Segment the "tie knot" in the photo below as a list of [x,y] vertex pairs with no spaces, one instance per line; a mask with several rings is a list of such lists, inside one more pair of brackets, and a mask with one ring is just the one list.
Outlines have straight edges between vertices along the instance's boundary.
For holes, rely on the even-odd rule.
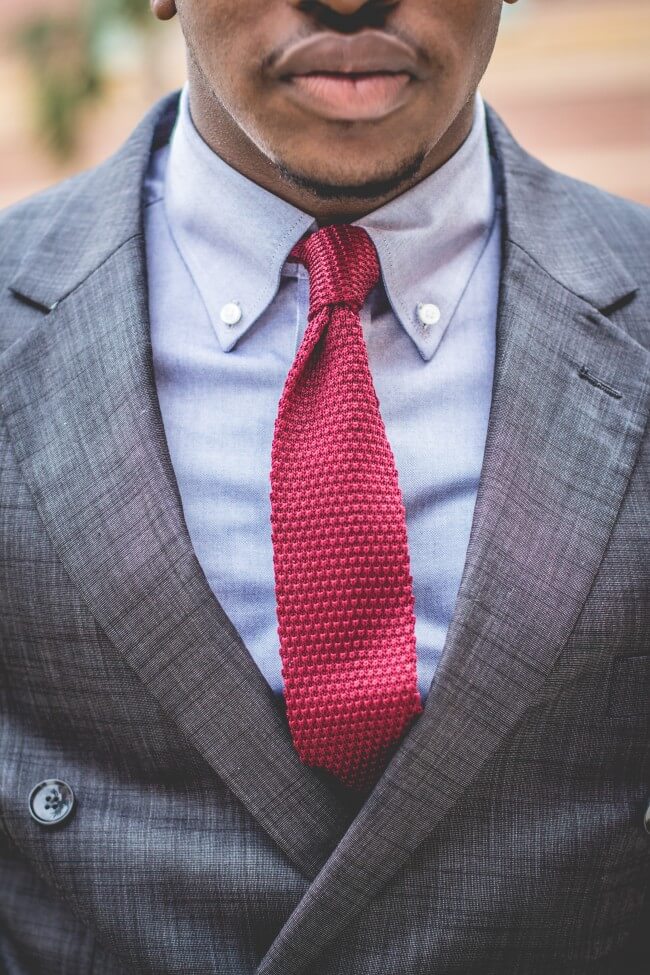
[[377,251],[368,233],[362,228],[347,224],[325,226],[304,240],[297,243],[292,250],[290,256],[306,266],[310,281],[310,315],[325,305],[343,303],[359,311],[371,290],[379,279],[380,269]]

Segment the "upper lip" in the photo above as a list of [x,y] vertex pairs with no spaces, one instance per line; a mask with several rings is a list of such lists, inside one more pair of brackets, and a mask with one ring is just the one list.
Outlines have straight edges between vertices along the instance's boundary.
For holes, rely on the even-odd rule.
[[405,42],[377,30],[366,30],[360,33],[347,36],[328,32],[313,35],[289,47],[275,64],[275,72],[280,78],[313,73],[392,73],[405,72],[416,77],[419,72],[416,54]]

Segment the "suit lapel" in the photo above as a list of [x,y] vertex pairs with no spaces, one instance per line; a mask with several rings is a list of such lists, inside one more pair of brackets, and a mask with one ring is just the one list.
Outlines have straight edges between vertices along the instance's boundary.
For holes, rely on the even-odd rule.
[[[443,655],[423,714],[403,743],[376,788],[261,963],[257,975],[290,975],[307,970],[311,962],[390,880],[462,796],[483,765],[493,755],[538,696],[577,619],[603,555],[632,469],[647,418],[650,387],[647,352],[599,311],[634,292],[635,284],[602,239],[552,181],[557,178],[525,156],[490,112],[491,138],[504,171],[506,216],[494,388],[485,455],[468,552],[456,607]],[[569,249],[578,234],[583,261]]]
[[[144,244],[139,199],[141,180],[161,111],[157,111],[140,128],[117,159],[76,190],[83,195],[56,222],[25,261],[11,288],[48,312],[26,336],[0,356],[2,409],[21,467],[56,551],[106,634],[189,739],[296,866],[313,878],[345,829],[350,816],[318,776],[299,762],[285,723],[269,689],[237,633],[210,590],[193,551],[184,521],[155,391],[149,335]],[[67,225],[67,213],[81,215],[81,227]],[[102,251],[93,242],[103,221]]]

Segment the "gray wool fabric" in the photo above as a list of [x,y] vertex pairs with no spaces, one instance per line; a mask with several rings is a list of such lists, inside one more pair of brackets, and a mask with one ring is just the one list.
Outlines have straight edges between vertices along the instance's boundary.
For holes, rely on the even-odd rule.
[[[101,166],[4,212],[0,227],[0,969],[11,975],[145,975],[633,975],[650,970],[650,838],[643,825],[650,798],[650,677],[648,548],[650,446],[645,432],[650,401],[650,211],[553,172],[523,152],[491,108],[488,133],[504,186],[503,250],[494,395],[472,534],[454,616],[426,706],[370,796],[356,801],[298,760],[282,713],[237,632],[212,594],[191,547],[164,435],[151,362],[141,189],[152,147],[166,139],[177,111],[177,94],[155,106],[118,153]],[[35,784],[54,777],[71,784],[77,799],[75,813],[57,827],[44,827],[29,816],[28,797]]]

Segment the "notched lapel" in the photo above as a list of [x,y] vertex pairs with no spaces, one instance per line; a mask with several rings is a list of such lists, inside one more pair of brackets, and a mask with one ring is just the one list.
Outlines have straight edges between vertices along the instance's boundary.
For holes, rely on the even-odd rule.
[[[149,333],[144,245],[136,177],[149,153],[150,137],[124,178],[131,181],[131,223],[120,213],[124,241],[93,270],[83,269],[83,281],[57,303],[55,274],[50,266],[33,296],[28,293],[38,277],[38,266],[22,268],[12,288],[45,307],[54,307],[25,337],[0,356],[1,407],[18,458],[52,542],[102,628],[197,749],[297,867],[308,877],[314,877],[347,825],[350,816],[318,776],[300,763],[272,694],[234,628],[210,590],[190,543],[168,451],[154,383]],[[95,205],[106,188],[100,184],[89,190],[89,206]],[[55,253],[56,227],[48,232],[47,252]],[[72,264],[62,286],[67,289],[74,281]],[[102,206],[110,209],[112,196],[107,196]]]
[[[527,158],[499,131],[495,140],[506,169],[506,219],[494,389],[485,454],[466,562],[451,627],[423,714],[403,743],[378,785],[262,961],[256,975],[295,975],[307,968],[390,880],[455,805],[481,769],[536,700],[577,619],[601,561],[636,459],[648,412],[650,393],[649,354],[582,296],[593,286],[601,308],[629,296],[636,288],[614,254],[607,260],[594,230],[584,238],[586,274],[580,274],[574,261],[575,292],[548,272],[539,260],[554,245],[553,234],[541,241],[527,219],[539,205],[553,206],[552,186],[538,197],[534,172],[512,178]],[[526,249],[536,241],[535,257]]]

